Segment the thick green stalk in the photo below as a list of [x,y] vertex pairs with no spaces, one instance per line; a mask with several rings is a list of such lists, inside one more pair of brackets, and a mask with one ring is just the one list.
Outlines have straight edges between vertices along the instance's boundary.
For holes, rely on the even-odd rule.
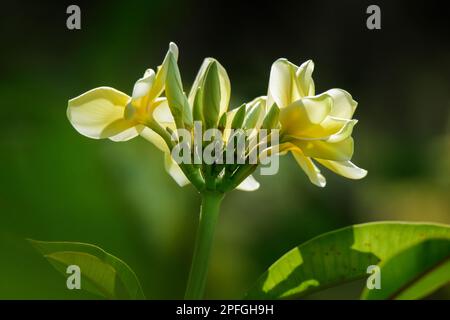
[[185,299],[202,299],[203,297],[207,274],[210,255],[214,236],[215,226],[216,226],[219,214],[221,201],[225,195],[221,193],[205,192],[202,195],[202,199],[199,222],[196,238],[194,253],[190,272],[186,291],[185,295]]

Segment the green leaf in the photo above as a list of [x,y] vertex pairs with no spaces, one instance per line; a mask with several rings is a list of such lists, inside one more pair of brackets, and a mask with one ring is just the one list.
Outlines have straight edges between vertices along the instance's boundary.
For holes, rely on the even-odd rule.
[[446,225],[419,223],[393,222],[377,222],[351,226],[321,235],[298,246],[288,252],[273,264],[268,269],[249,292],[246,297],[250,299],[272,299],[276,298],[299,297],[333,286],[357,279],[366,278],[370,276],[367,272],[367,266],[376,265],[389,259],[409,247],[428,239],[439,238],[450,239],[450,227]]
[[424,297],[431,293],[440,287],[450,282],[450,239],[429,239],[404,250],[379,265],[380,269],[380,278],[381,288],[378,290],[365,288],[362,294],[362,299],[419,299]]
[[213,61],[209,66],[206,72],[204,83],[204,88],[202,93],[203,101],[202,105],[203,109],[203,117],[205,122],[206,128],[216,128],[219,119],[220,113],[220,106],[221,94],[219,76],[217,62]]
[[73,242],[48,242],[32,240],[30,238],[30,243],[60,272],[67,277],[66,269],[70,265],[77,265],[81,271],[81,288],[92,293],[102,296],[109,299],[145,299],[141,286],[134,272],[124,262],[100,248],[96,246],[89,244]]

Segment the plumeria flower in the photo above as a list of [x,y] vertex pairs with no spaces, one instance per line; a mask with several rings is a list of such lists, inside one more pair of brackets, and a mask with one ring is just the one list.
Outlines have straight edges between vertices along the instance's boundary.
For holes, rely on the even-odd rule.
[[140,79],[134,85],[133,92],[131,97],[120,91],[110,87],[101,87],[93,89],[75,98],[69,100],[67,111],[67,115],[71,123],[78,132],[88,137],[95,139],[108,138],[114,141],[126,141],[135,137],[139,134],[153,136],[146,125],[152,121],[154,110],[159,106],[167,103],[165,98],[160,96],[164,89],[165,81],[167,70],[168,56],[170,51],[176,58],[178,55],[178,47],[172,42],[162,65],[158,69],[156,74],[152,69],[148,69]]
[[[332,89],[316,96],[312,74],[314,66],[311,60],[298,67],[285,59],[279,59],[272,65],[267,96],[261,96],[228,112],[231,88],[227,72],[219,62],[211,58],[205,59],[195,79],[188,95],[184,92],[181,76],[178,67],[178,47],[170,42],[168,53],[156,72],[149,68],[135,84],[131,96],[109,87],[100,87],[89,91],[69,101],[67,111],[68,120],[80,134],[95,139],[109,138],[114,141],[127,141],[139,135],[150,141],[164,153],[166,170],[180,186],[192,183],[201,196],[201,209],[193,259],[185,297],[189,299],[200,299],[203,294],[215,225],[218,219],[221,203],[227,193],[235,189],[250,191],[258,189],[259,183],[251,176],[259,165],[264,166],[271,157],[291,152],[299,164],[314,184],[323,187],[326,183],[315,162],[320,164],[345,177],[359,179],[365,176],[367,172],[350,162],[353,152],[352,130],[357,121],[352,118],[357,104],[345,90]],[[205,132],[198,143],[195,134],[198,123]],[[216,139],[211,139],[207,137],[210,132]],[[224,154],[229,161],[222,161]]]
[[68,119],[76,130],[83,135],[95,139],[108,138],[116,142],[129,140],[139,135],[150,141],[165,153],[165,168],[178,184],[183,185],[187,184],[186,179],[178,165],[170,161],[170,151],[164,140],[152,128],[156,121],[160,125],[174,129],[173,118],[171,118],[166,98],[161,96],[164,90],[170,54],[177,60],[178,54],[178,48],[174,43],[170,43],[168,52],[162,64],[155,73],[153,69],[147,69],[142,77],[135,83],[131,97],[120,91],[110,87],[101,87],[93,89],[75,98],[69,100],[67,112]]
[[269,106],[275,103],[280,109],[280,118],[281,130],[280,135],[281,139],[279,149],[281,153],[291,152],[299,165],[304,170],[311,182],[323,188],[327,182],[314,162],[315,161],[338,174],[351,179],[360,179],[367,175],[367,171],[356,166],[350,161],[353,154],[353,140],[351,136],[353,128],[358,121],[352,118],[357,105],[349,93],[341,89],[331,89],[321,94],[315,95],[315,87],[312,75],[314,64],[310,59],[299,67],[284,59],[279,59],[272,66],[270,75],[267,99],[267,105]]
[[[76,130],[84,136],[95,139],[101,139],[108,138],[116,142],[129,140],[139,135],[150,141],[164,153],[164,160],[165,168],[178,185],[183,186],[187,185],[191,182],[177,163],[172,159],[170,147],[161,135],[161,131],[167,128],[173,131],[178,127],[173,116],[174,110],[170,108],[166,97],[161,96],[165,89],[167,80],[173,84],[173,70],[169,66],[175,64],[178,58],[178,48],[174,43],[170,43],[169,48],[162,65],[158,67],[156,73],[151,69],[147,69],[142,77],[135,83],[131,97],[120,91],[110,87],[101,87],[93,89],[69,101],[67,111],[68,119]],[[211,65],[216,65],[221,95],[216,121],[227,111],[230,97],[230,82],[225,69],[215,60],[211,58],[207,58],[200,69],[190,92],[187,108],[191,118],[194,111],[194,106],[209,105],[208,94],[203,94],[206,76]],[[259,185],[251,175],[236,188],[245,191],[252,191],[258,189]],[[202,117],[198,120],[204,121],[211,118],[211,108],[205,108],[199,111]],[[197,96],[205,101],[194,101]]]

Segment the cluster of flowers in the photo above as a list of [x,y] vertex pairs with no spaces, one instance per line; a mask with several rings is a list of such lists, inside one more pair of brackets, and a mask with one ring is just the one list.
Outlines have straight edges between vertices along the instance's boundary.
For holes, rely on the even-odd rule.
[[[285,59],[279,59],[272,64],[267,96],[261,96],[228,112],[231,89],[229,78],[223,66],[213,58],[205,58],[187,96],[185,93],[177,63],[179,48],[172,42],[163,62],[155,71],[149,68],[135,84],[131,96],[109,87],[95,88],[69,101],[67,112],[70,122],[79,133],[94,139],[108,138],[114,141],[126,141],[139,135],[150,141],[164,153],[166,169],[179,185],[193,184],[200,191],[208,190],[226,192],[236,188],[249,191],[256,190],[260,185],[251,175],[258,165],[269,159],[290,152],[313,184],[323,187],[327,182],[317,167],[317,163],[347,178],[356,179],[363,178],[367,172],[352,163],[353,147],[352,130],[357,121],[352,118],[357,105],[349,93],[341,89],[332,89],[317,95],[312,77],[314,63],[310,60],[298,66]],[[214,142],[208,153],[215,156],[213,161],[199,157],[195,141],[180,132],[189,133],[194,137],[196,124],[200,124],[205,130],[209,130],[209,140]],[[256,161],[247,161],[257,145],[259,147]],[[245,136],[242,150],[234,146],[235,141]],[[203,137],[201,147],[208,140]],[[223,161],[224,157],[234,161]],[[245,159],[239,162],[238,157]]]

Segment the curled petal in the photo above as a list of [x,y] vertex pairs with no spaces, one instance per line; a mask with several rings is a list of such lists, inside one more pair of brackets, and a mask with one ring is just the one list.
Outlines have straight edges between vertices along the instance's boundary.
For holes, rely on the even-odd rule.
[[326,119],[319,124],[313,124],[306,126],[301,130],[298,130],[293,133],[288,135],[293,138],[303,140],[321,140],[330,142],[334,143],[339,142],[351,136],[354,126],[357,122],[357,120],[349,120],[338,118],[328,116]]
[[326,183],[326,179],[323,177],[318,168],[314,163],[311,158],[305,156],[301,149],[292,143],[287,142],[280,144],[279,149],[279,155],[283,155],[290,151],[293,155],[295,159],[298,164],[307,175],[311,182],[316,185],[320,187],[325,187]]
[[355,119],[351,120],[349,120],[345,122],[345,123],[339,131],[329,136],[326,140],[327,142],[334,143],[340,142],[350,137],[352,133],[354,127],[358,121]]
[[320,171],[310,158],[305,156],[301,151],[297,149],[290,150],[298,164],[303,170],[307,175],[311,182],[317,186],[321,187],[325,187],[326,183],[326,179],[324,177],[320,172]]
[[149,94],[149,99],[150,101],[160,96],[164,89],[167,73],[169,62],[169,56],[172,55],[177,62],[178,56],[178,48],[175,43],[172,42],[169,44],[169,48],[163,61],[162,65],[159,66],[156,73],[154,83]]
[[340,89],[330,89],[321,95],[326,95],[332,99],[332,109],[330,113],[330,116],[346,119],[351,119],[357,107],[357,103],[347,91]]
[[68,101],[67,115],[69,120],[75,129],[80,133],[88,137],[96,139],[106,138],[117,135],[126,130],[136,125],[136,123],[123,119],[125,107],[130,98],[129,96],[115,89],[108,87],[100,87],[92,90]]
[[176,128],[175,121],[171,112],[166,98],[158,98],[155,102],[156,107],[155,108],[153,114],[153,118],[164,127],[168,127],[173,130]]
[[130,140],[134,138],[139,135],[140,129],[138,129],[142,127],[141,125],[137,125],[137,126],[132,127],[113,136],[110,136],[109,139],[116,142],[122,142]]
[[347,178],[352,179],[362,179],[367,175],[367,171],[363,169],[358,167],[349,161],[333,161],[320,159],[316,159],[319,163],[336,173]]
[[269,82],[268,95],[267,93],[269,107],[275,102],[279,108],[283,108],[289,105],[290,103],[299,98],[296,92],[295,75],[295,71],[298,67],[291,63],[287,59],[281,58],[274,62],[271,68]]
[[271,69],[269,82],[268,99],[268,108],[275,102],[280,108],[284,108],[296,100],[309,96],[314,96],[315,92],[315,87],[312,75],[314,68],[314,64],[312,60],[309,60],[305,62],[299,67],[283,58],[274,62]]
[[[281,143],[277,148],[278,153],[277,154],[281,155],[285,155],[290,151],[297,149],[299,148],[291,142],[284,142],[286,143]],[[270,148],[269,148],[267,149],[274,150]],[[266,152],[270,152],[269,150]],[[275,152],[274,154],[276,154]]]
[[240,183],[237,187],[238,190],[245,191],[254,191],[258,189],[260,185],[258,181],[251,175],[250,175]]
[[164,156],[165,169],[178,185],[182,187],[189,184],[190,182],[186,177],[183,172],[179,166],[172,158],[170,154],[171,153],[165,153]]
[[307,97],[302,99],[297,102],[303,105],[305,112],[306,117],[307,117],[309,122],[316,124],[321,123],[330,112],[331,110],[331,102],[328,97],[322,96],[317,96],[313,97]]
[[139,134],[144,138],[152,143],[159,149],[165,153],[170,153],[169,149],[163,138],[158,134],[149,128],[147,127],[142,126],[139,131]]
[[311,98],[306,98],[298,100],[286,107],[280,110],[280,115],[279,120],[281,124],[281,130],[283,134],[294,136],[302,136],[306,134],[310,137],[314,137],[311,133],[307,134],[307,132],[319,128],[318,124],[320,124],[328,115],[331,109],[331,100],[325,96],[318,96]]
[[312,78],[312,74],[314,70],[314,63],[312,60],[308,60],[299,67],[296,72],[296,76],[298,88],[299,93],[301,97],[312,96],[315,94],[315,87],[314,82]]
[[309,141],[301,140],[296,140],[292,142],[301,149],[305,156],[315,158],[338,161],[345,161],[350,160],[353,154],[354,146],[353,142],[353,138],[350,137],[335,143],[331,143],[326,141],[318,140]]
[[148,95],[152,87],[153,83],[155,79],[155,74],[153,70],[151,69],[147,69],[144,74],[143,77],[138,80],[135,84],[133,90],[132,97],[133,101],[137,101],[142,98]]

